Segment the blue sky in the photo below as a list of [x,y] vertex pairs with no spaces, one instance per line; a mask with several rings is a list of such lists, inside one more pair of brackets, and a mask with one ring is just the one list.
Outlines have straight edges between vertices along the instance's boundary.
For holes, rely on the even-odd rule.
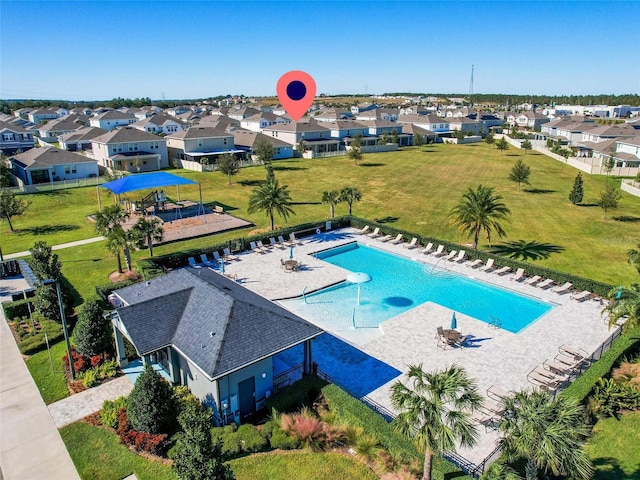
[[114,97],[197,98],[224,94],[275,95],[276,82],[282,74],[292,69],[308,71],[316,81],[318,93],[379,93],[397,91],[452,93],[468,93],[472,63],[475,67],[474,93],[557,94],[639,93],[640,89],[640,2],[586,1],[491,2],[417,1],[310,1],[282,2],[260,1],[193,2],[171,1],[16,2],[0,1],[0,98],[110,99]]

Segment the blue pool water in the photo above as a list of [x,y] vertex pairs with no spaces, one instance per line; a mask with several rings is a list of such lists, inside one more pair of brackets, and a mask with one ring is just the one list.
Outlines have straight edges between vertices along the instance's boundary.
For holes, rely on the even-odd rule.
[[317,258],[353,272],[364,272],[371,276],[371,282],[361,284],[360,305],[357,304],[358,286],[347,282],[307,296],[306,305],[301,298],[283,303],[294,302],[296,312],[315,318],[320,318],[331,327],[339,329],[376,327],[383,321],[430,301],[491,324],[495,317],[501,321],[503,329],[516,333],[553,308],[551,304],[496,287],[406,258],[356,243],[346,245],[317,253]]

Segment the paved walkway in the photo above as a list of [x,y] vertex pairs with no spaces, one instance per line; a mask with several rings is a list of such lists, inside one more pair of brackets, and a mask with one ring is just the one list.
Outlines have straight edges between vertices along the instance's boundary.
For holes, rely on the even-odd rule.
[[68,397],[52,404],[48,406],[49,412],[57,428],[61,428],[100,410],[105,400],[114,400],[119,397],[129,395],[133,386],[128,376],[124,375],[120,377],[98,386]]
[[[97,242],[105,240],[105,237],[101,236],[86,239],[52,246],[52,250],[58,250]],[[9,254],[2,255],[5,260],[12,259],[29,256],[31,255],[31,251],[23,251]]]
[[[33,479],[62,480],[80,479],[63,441],[22,358],[1,308],[0,309],[0,392],[0,476],[3,480],[29,480]],[[0,297],[1,301],[7,298]]]

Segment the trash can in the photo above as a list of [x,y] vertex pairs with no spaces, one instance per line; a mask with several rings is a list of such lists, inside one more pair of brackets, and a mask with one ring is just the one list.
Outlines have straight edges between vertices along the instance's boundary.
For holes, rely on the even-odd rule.
[[327,221],[325,226],[325,230],[327,231],[331,230],[331,221]]

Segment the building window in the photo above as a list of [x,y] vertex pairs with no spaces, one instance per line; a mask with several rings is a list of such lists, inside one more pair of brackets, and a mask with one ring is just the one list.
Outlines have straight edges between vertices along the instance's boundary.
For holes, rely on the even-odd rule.
[[73,174],[77,173],[77,170],[76,165],[65,165],[64,168],[64,173],[67,174]]
[[225,137],[223,140],[224,145],[227,145],[227,140]]

